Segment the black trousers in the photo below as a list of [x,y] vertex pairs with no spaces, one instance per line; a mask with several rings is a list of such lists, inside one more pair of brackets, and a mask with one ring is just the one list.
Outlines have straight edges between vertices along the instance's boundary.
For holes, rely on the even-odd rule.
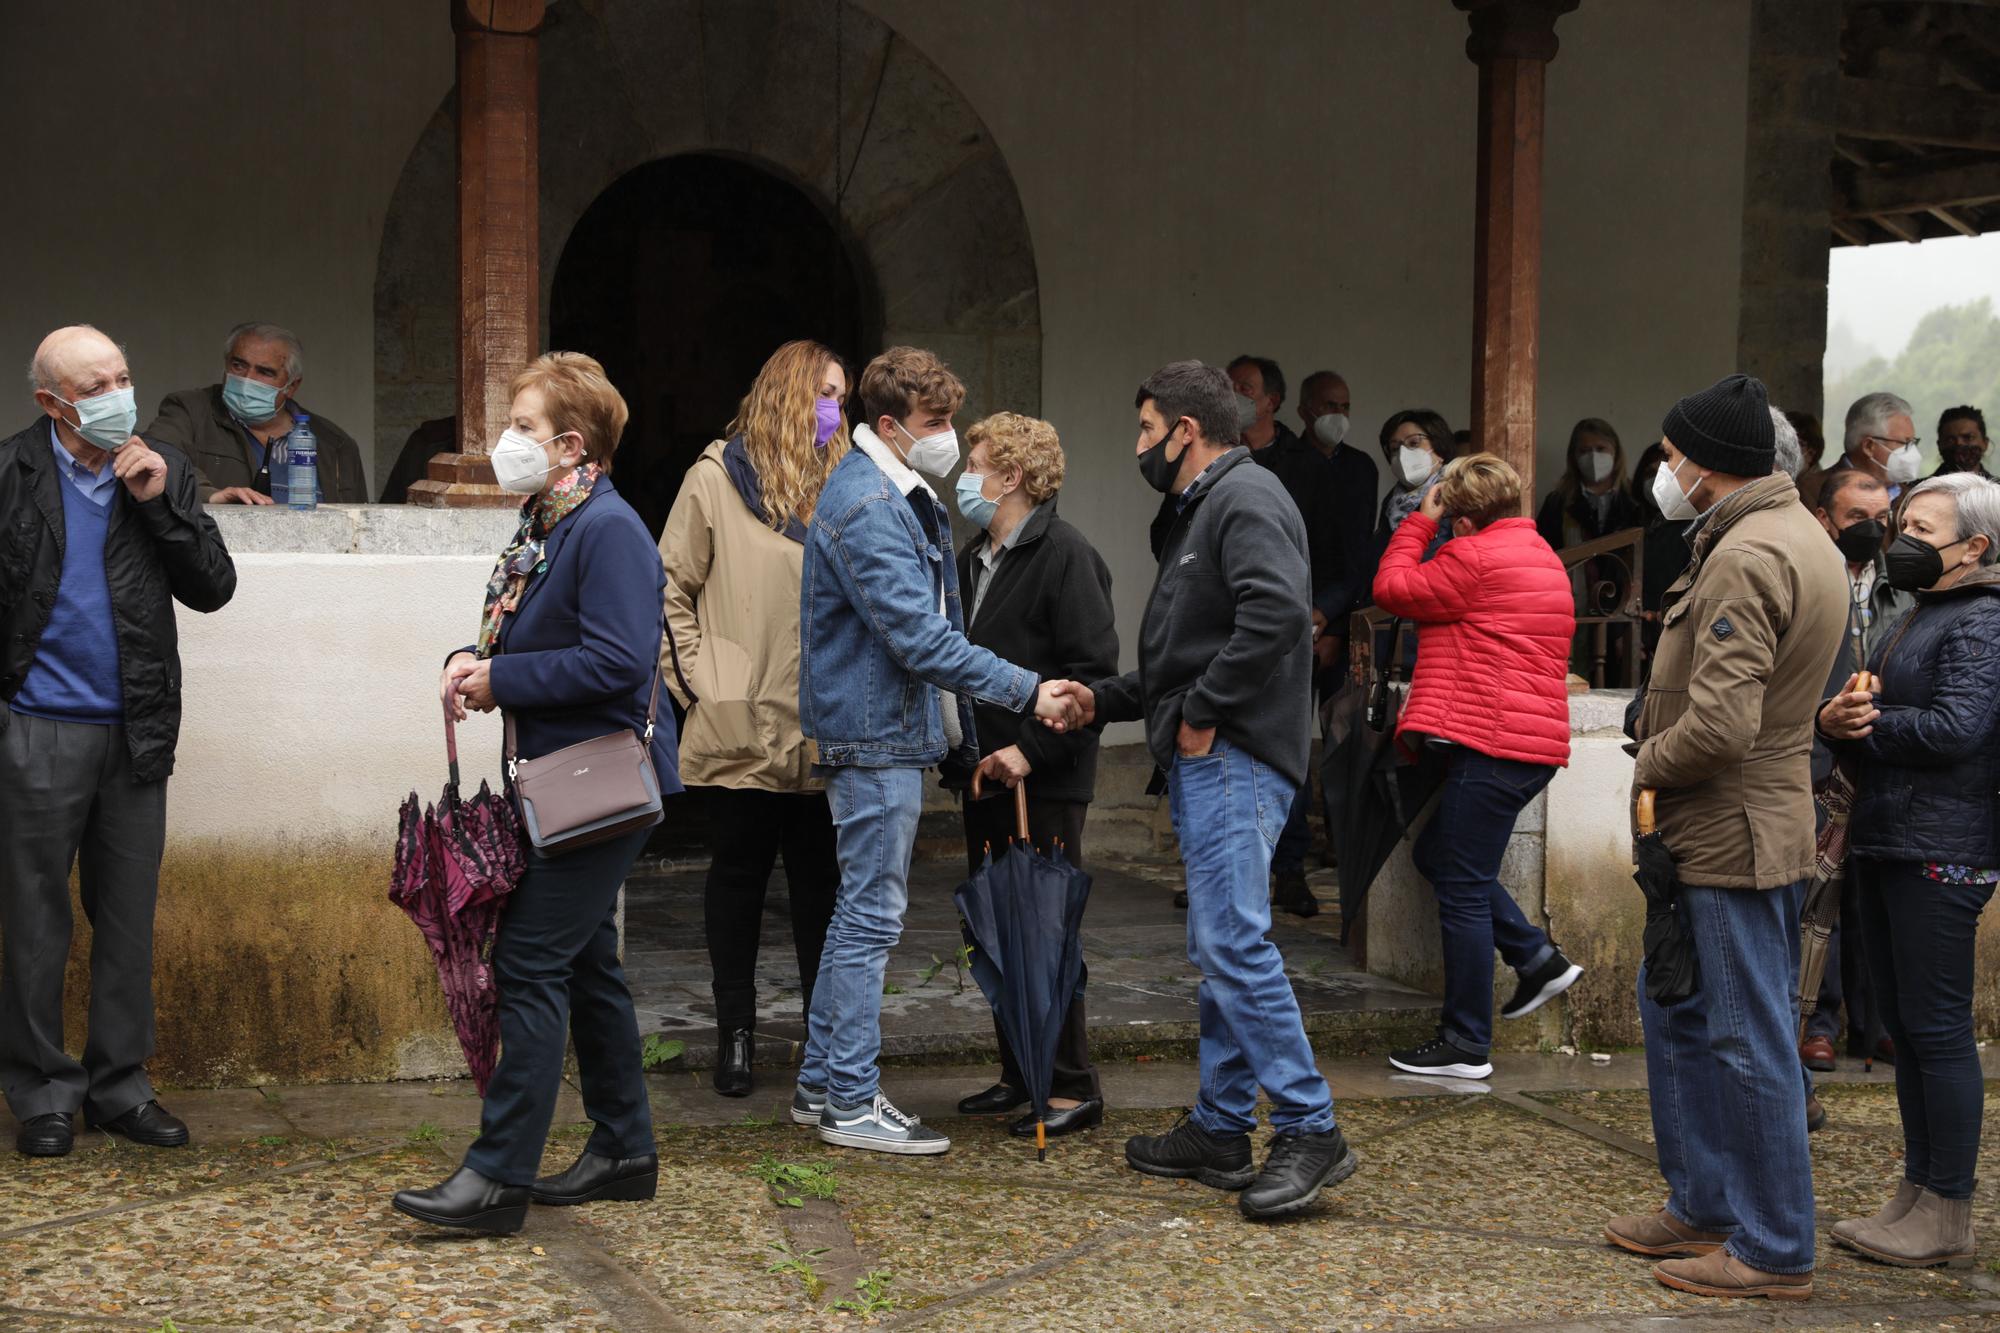
[[[1089,1054],[1084,988],[1087,984],[1087,965],[1079,978],[1079,991],[1065,1018],[1056,1051],[1051,1096],[1085,1101],[1101,1096],[1099,1076]],[[990,847],[999,854],[1016,831],[1015,803],[1011,792],[1001,787],[997,794],[974,802],[968,796],[963,805],[969,871],[976,874]],[[1031,795],[1028,801],[1030,844],[1047,855],[1053,841],[1060,839],[1066,858],[1074,865],[1083,867],[1083,831],[1089,803],[1038,799]],[[1002,1063],[1001,1082],[1023,1091],[1027,1086],[1006,1036],[995,1023]]]
[[712,969],[717,1028],[723,1032],[756,1027],[756,970],[768,884],[776,858],[782,850],[788,886],[792,931],[802,989],[802,1015],[810,1012],[813,990],[840,880],[833,821],[824,792],[782,793],[751,789],[710,788],[705,790],[712,852],[705,893],[705,924]]
[[585,1111],[596,1127],[585,1150],[615,1159],[653,1153],[653,1133],[635,1011],[619,957],[615,914],[619,890],[649,835],[649,829],[548,859],[530,854],[527,872],[504,906],[493,954],[502,1050],[483,1105],[480,1135],[467,1152],[465,1165],[505,1185],[528,1186],[537,1175],[561,1086],[566,1035],[573,1041]]

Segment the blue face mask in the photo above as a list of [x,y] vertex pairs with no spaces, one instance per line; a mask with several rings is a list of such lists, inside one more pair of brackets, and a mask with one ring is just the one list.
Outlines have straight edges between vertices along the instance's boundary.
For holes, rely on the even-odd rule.
[[248,425],[260,425],[271,420],[278,413],[280,400],[288,386],[275,386],[242,376],[231,374],[226,377],[223,392],[225,405],[233,416]]
[[123,447],[132,436],[137,424],[137,413],[134,388],[126,387],[73,402],[57,398],[61,402],[77,411],[80,422],[71,428],[87,442],[102,450],[115,451]]
[[998,508],[998,502],[987,499],[980,493],[985,479],[984,475],[967,472],[961,474],[956,485],[955,499],[961,515],[982,529],[989,525]]

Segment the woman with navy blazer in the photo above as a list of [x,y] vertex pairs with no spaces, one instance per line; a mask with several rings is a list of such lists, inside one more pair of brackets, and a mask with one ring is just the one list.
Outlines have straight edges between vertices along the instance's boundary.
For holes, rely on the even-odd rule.
[[[514,381],[511,425],[491,452],[496,480],[507,490],[526,494],[520,526],[489,582],[477,645],[451,655],[441,681],[441,697],[455,715],[501,708],[516,725],[518,758],[531,759],[623,729],[643,732],[660,654],[665,574],[649,532],[609,481],[611,461],[629,412],[597,361],[577,353],[549,353],[535,361]],[[433,1224],[507,1233],[521,1228],[529,1202],[566,1206],[603,1199],[648,1200],[656,1193],[657,1164],[635,1012],[619,960],[615,908],[619,889],[648,836],[643,830],[552,857],[530,853],[527,871],[504,907],[493,955],[503,1050],[484,1103],[481,1130],[457,1173],[433,1189],[397,1193],[396,1209]],[[596,1127],[577,1162],[559,1176],[536,1179],[559,1092],[566,1034],[574,1040],[585,1109]],[[678,792],[677,737],[670,710],[657,715],[650,747],[662,795]]]

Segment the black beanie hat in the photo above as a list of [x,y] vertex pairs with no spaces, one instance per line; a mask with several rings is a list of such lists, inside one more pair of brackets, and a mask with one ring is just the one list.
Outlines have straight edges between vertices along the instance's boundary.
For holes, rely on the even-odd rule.
[[1733,477],[1760,477],[1771,473],[1775,465],[1775,431],[1764,384],[1754,377],[1739,373],[1728,376],[1707,389],[1680,399],[1666,414],[1662,426],[1664,436],[1698,467]]

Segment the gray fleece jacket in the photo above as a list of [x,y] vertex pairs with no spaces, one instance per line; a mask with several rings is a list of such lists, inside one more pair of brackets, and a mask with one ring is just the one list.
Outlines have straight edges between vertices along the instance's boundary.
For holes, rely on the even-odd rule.
[[1304,522],[1291,498],[1271,471],[1255,465],[1248,450],[1239,446],[1219,457],[1197,483],[1162,542],[1159,570],[1140,629],[1138,670],[1091,683],[1100,722],[1145,720],[1150,753],[1164,770],[1173,764],[1179,723],[1216,728],[1218,735],[1298,784],[1306,778],[1310,752],[1311,578]]

